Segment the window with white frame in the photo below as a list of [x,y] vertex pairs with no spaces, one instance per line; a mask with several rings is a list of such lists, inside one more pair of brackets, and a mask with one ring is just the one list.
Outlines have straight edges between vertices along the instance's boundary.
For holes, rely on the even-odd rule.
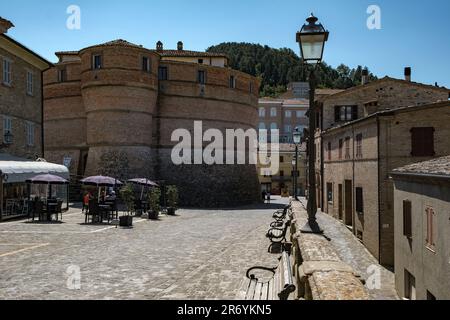
[[6,141],[6,138],[7,134],[12,134],[12,119],[9,117],[4,117],[3,120],[3,139],[4,143],[9,143],[9,141]]
[[273,109],[272,107],[270,113],[271,117],[276,117],[277,115],[277,110],[274,106]]
[[259,117],[265,117],[266,113],[266,112],[265,108],[261,107],[260,109],[259,107]]
[[28,122],[26,124],[27,141],[27,145],[30,146],[34,146],[35,142],[35,128],[34,123]]
[[3,83],[7,85],[11,85],[12,83],[12,63],[10,59],[4,58],[3,61]]
[[286,119],[287,118],[291,118],[292,116],[292,111],[286,111],[285,114]]
[[33,95],[34,89],[34,77],[33,72],[29,71],[27,71],[27,84],[26,82],[27,94],[29,95]]

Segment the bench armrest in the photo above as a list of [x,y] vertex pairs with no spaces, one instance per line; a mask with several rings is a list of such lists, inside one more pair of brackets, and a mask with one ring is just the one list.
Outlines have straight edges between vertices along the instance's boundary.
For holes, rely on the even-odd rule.
[[277,268],[270,268],[258,266],[256,266],[249,269],[248,270],[246,274],[246,277],[251,280],[259,280],[254,276],[256,275],[250,273],[255,270],[261,270],[265,271],[272,272],[273,275],[275,275],[276,271]]

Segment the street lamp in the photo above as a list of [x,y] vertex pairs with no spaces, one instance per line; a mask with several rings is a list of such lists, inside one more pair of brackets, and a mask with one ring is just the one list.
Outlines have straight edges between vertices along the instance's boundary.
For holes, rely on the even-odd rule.
[[316,188],[315,165],[316,158],[315,137],[316,123],[315,100],[315,91],[316,85],[315,70],[318,64],[322,61],[325,43],[328,40],[329,32],[325,30],[322,24],[317,24],[318,18],[312,14],[306,19],[307,23],[303,25],[302,29],[297,33],[296,38],[299,44],[303,63],[307,65],[311,65],[309,76],[309,85],[310,89],[309,122],[308,152],[309,156],[308,172],[309,178],[307,211],[308,213],[308,222],[300,231],[303,233],[314,233],[321,234],[323,231],[318,224],[316,217],[317,209]]
[[301,144],[302,140],[302,133],[300,130],[300,128],[296,127],[293,133],[293,140],[295,147],[295,156],[293,161],[294,167],[294,197],[297,201],[298,199],[298,157],[299,145]]

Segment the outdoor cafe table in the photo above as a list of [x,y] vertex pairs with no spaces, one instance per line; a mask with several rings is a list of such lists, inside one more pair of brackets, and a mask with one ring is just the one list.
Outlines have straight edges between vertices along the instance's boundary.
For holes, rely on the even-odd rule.
[[46,208],[47,206],[46,215],[47,221],[51,221],[51,218],[52,214],[56,214],[56,219],[58,222],[58,214],[57,210],[58,204],[57,202],[47,202]]

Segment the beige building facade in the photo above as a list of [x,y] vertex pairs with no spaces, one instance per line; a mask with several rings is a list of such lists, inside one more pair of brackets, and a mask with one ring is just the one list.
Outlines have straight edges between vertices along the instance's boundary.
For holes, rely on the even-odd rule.
[[[291,144],[281,143],[279,150],[279,171],[275,174],[270,170],[266,169],[259,164],[258,167],[259,179],[262,191],[269,192],[273,195],[280,195],[284,197],[294,196],[295,183],[297,183],[297,196],[305,196],[305,192],[307,187],[307,177],[306,179],[307,169],[306,144],[305,143],[298,147],[298,152],[297,173],[295,171],[295,145]],[[269,160],[264,159],[264,163],[268,163]],[[297,174],[298,180],[295,182],[296,175]]]
[[444,157],[399,168],[392,172],[394,183],[395,240],[395,270],[396,288],[400,297],[412,300],[450,300],[450,294],[450,196],[450,156]]
[[[398,166],[422,160],[421,156],[412,156],[411,150],[412,128],[439,127],[439,137],[445,137],[445,129],[438,126],[439,118],[436,114],[425,111],[420,111],[420,107],[440,101],[445,105],[433,105],[430,110],[438,108],[446,116],[446,106],[449,96],[449,89],[412,82],[409,78],[402,80],[386,77],[381,79],[339,92],[318,98],[316,102],[317,107],[316,156],[317,199],[320,207],[326,212],[343,221],[381,263],[387,266],[394,266],[393,188],[387,177],[389,171]],[[440,140],[436,140],[436,144],[440,143],[439,154],[427,155],[431,158],[440,155],[445,155],[446,147]],[[403,112],[393,115],[388,112],[409,107],[417,107],[414,112]],[[356,200],[362,197],[364,202],[364,213],[358,213]],[[401,134],[402,140],[398,140],[393,132]],[[404,119],[391,122],[402,115]]]
[[448,125],[450,118],[450,102],[445,101],[432,104],[407,107],[377,112],[369,116],[327,130],[322,133],[323,153],[323,193],[324,197],[323,210],[329,214],[345,223],[383,265],[394,266],[394,195],[392,182],[389,178],[389,173],[395,168],[416,162],[450,154],[450,146],[447,142],[450,132]]
[[10,37],[6,33],[13,25],[10,21],[0,18],[0,87],[0,110],[1,136],[2,152],[18,157],[33,160],[43,156],[43,135],[42,118],[43,114],[42,93],[42,72],[50,67],[51,63]]

